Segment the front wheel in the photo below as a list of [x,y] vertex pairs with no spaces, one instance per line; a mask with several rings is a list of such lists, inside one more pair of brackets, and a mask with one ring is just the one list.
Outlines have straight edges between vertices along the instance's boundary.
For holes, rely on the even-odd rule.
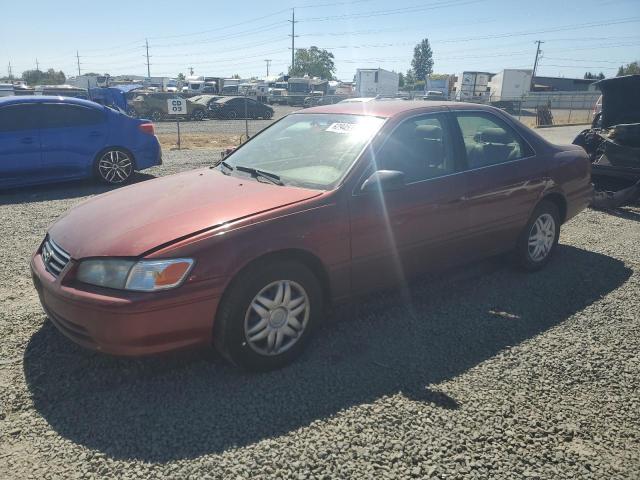
[[160,122],[164,118],[164,114],[159,110],[155,109],[157,110],[153,110],[150,115],[152,121],[156,123]]
[[559,238],[561,221],[558,208],[552,201],[544,200],[538,204],[526,226],[520,236],[516,250],[516,257],[520,266],[524,269],[530,271],[535,271],[540,269],[548,263],[556,247]]
[[320,317],[323,307],[322,289],[314,273],[301,263],[283,260],[276,262],[266,262],[249,268],[234,281],[224,299],[214,324],[214,345],[219,352],[234,364],[248,370],[265,371],[279,368],[293,361],[302,351]]
[[229,110],[226,114],[226,118],[232,120],[238,118],[238,113],[234,110]]
[[193,119],[197,121],[201,121],[204,120],[205,116],[205,111],[203,110],[198,109],[193,112]]
[[117,149],[111,149],[100,154],[96,164],[96,174],[103,183],[114,185],[127,183],[132,177],[134,170],[133,158],[125,151]]

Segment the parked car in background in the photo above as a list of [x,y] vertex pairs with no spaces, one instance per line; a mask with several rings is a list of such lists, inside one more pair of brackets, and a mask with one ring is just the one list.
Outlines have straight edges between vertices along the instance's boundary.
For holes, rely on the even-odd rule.
[[13,96],[14,94],[14,88],[13,84],[9,83],[0,83],[0,97],[9,96]]
[[303,106],[305,108],[313,107],[314,106],[331,105],[340,102],[346,98],[345,96],[335,95],[326,95],[322,96],[312,96],[305,98]]
[[132,119],[123,113],[87,100],[70,98],[41,96],[19,96],[0,98],[0,188],[4,188],[94,177],[108,184],[123,184],[130,180],[134,172],[161,164],[161,149],[152,124],[145,120]]
[[427,91],[423,97],[423,100],[432,100],[439,101],[448,100],[448,99],[443,92],[439,91]]
[[264,370],[281,367],[300,354],[331,303],[381,288],[404,285],[410,277],[509,251],[523,269],[531,271],[545,267],[554,252],[562,224],[583,210],[591,198],[590,165],[586,154],[579,146],[554,146],[501,110],[479,105],[414,101],[390,101],[362,103],[344,103],[301,110],[269,126],[213,167],[165,177],[91,199],[71,210],[51,227],[30,261],[34,282],[47,315],[63,334],[85,347],[112,354],[137,355],[212,344],[230,361],[247,369]]
[[265,119],[269,119],[273,117],[274,111],[271,107],[246,97],[224,97],[217,100],[209,105],[210,115],[214,118],[230,119],[243,118],[250,118],[255,119],[260,118]]
[[34,88],[34,95],[57,96],[71,97],[75,98],[88,99],[88,90],[85,88],[76,87],[71,85],[39,85]]
[[208,117],[215,117],[212,113],[214,109],[213,104],[218,100],[224,97],[217,95],[197,95],[189,98],[190,101],[200,105],[203,105],[206,109]]
[[[133,116],[148,118],[156,122],[168,119],[169,115],[168,110],[168,100],[176,98],[183,98],[173,93],[141,93],[134,96],[133,100],[129,102],[130,109],[129,113]],[[171,115],[171,118],[181,118],[187,120],[203,120],[207,115],[207,109],[205,105],[199,104],[187,98],[186,100],[187,110],[187,114],[183,116],[179,116]]]

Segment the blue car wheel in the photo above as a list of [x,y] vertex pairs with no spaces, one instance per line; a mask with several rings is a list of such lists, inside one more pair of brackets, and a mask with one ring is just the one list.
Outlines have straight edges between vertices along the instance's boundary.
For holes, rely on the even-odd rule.
[[98,177],[102,182],[113,185],[126,183],[130,180],[134,170],[133,157],[128,153],[119,149],[112,149],[101,153],[98,159],[96,167]]

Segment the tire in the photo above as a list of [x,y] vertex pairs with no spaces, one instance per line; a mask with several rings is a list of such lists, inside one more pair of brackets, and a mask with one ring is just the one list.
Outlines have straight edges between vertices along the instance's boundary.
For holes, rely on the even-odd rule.
[[162,121],[164,119],[164,115],[160,110],[156,109],[150,112],[150,116],[152,121],[155,123]]
[[192,115],[193,119],[197,121],[203,121],[206,115],[204,110],[198,109],[199,110],[195,110]]
[[238,113],[234,110],[228,110],[230,111],[226,112],[225,117],[228,119],[233,120],[238,118]]
[[288,260],[262,262],[248,268],[233,281],[224,297],[214,324],[213,335],[215,348],[230,362],[243,369],[253,371],[267,371],[280,368],[290,363],[301,354],[324,310],[322,289],[314,273],[303,264]]
[[269,111],[268,111],[263,114],[263,119],[268,120],[272,118],[273,116],[273,112]]
[[555,203],[547,200],[543,200],[536,207],[519,238],[515,253],[518,264],[521,268],[527,271],[536,271],[544,267],[550,260],[556,248],[558,241],[560,232],[561,222],[558,208]]
[[137,112],[134,108],[133,108],[132,107],[127,110],[127,115],[131,117],[132,118],[138,118],[139,116]]
[[95,164],[95,174],[100,181],[109,185],[122,185],[128,183],[131,179],[135,171],[135,165],[133,156],[129,152],[117,148],[113,148],[102,151],[97,157]]

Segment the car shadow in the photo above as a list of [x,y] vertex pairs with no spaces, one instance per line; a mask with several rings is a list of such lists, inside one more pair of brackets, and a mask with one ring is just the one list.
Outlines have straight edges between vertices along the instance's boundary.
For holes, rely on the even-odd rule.
[[[70,199],[105,193],[122,187],[126,185],[108,185],[100,183],[92,179],[87,180],[73,181],[41,185],[24,187],[19,187],[8,189],[0,189],[0,205],[20,204],[55,200]],[[156,178],[155,176],[147,173],[136,172],[127,185],[129,185]]]
[[505,266],[503,261],[487,261],[431,279],[414,281],[403,294],[394,292],[379,293],[336,309],[302,357],[288,368],[264,374],[244,373],[226,365],[211,352],[195,352],[140,359],[121,359],[86,351],[72,344],[47,321],[30,339],[24,355],[25,378],[37,410],[61,436],[113,458],[165,462],[221,452],[285,434],[353,406],[370,403],[386,395],[403,394],[409,399],[456,411],[460,402],[435,386],[462,373],[476,365],[560,323],[623,284],[632,273],[620,260],[568,246],[560,246],[553,261],[542,271],[529,275]]

